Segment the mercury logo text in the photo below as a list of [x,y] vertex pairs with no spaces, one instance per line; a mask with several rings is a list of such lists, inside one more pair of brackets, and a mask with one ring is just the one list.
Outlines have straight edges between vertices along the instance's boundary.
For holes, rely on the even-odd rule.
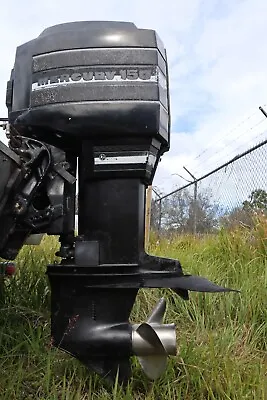
[[128,80],[133,81],[157,81],[156,71],[151,69],[120,69],[118,70],[95,71],[91,70],[87,71],[66,73],[58,75],[48,76],[43,76],[38,78],[33,84],[33,89],[37,89],[46,86],[63,84],[80,82],[101,81],[124,81]]

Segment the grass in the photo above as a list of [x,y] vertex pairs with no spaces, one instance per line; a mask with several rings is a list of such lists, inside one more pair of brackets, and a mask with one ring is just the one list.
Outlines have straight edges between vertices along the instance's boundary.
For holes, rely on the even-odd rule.
[[18,271],[15,277],[5,281],[5,295],[2,300],[0,314],[0,399],[87,400],[123,399],[127,400],[150,399],[217,400],[221,399],[254,400],[267,399],[267,361],[266,352],[267,330],[267,257],[267,233],[265,223],[259,223],[252,231],[240,229],[230,233],[222,231],[217,235],[196,238],[188,236],[157,240],[154,234],[151,239],[150,253],[176,258],[181,261],[184,271],[205,276],[219,284],[240,289],[242,294],[207,294],[191,293],[190,299],[187,303],[167,290],[140,290],[131,320],[144,321],[160,296],[166,296],[168,306],[166,322],[176,322],[179,352],[177,356],[169,358],[168,369],[160,379],[152,384],[143,374],[136,359],[133,359],[133,377],[127,388],[122,388],[116,384],[112,387],[97,376],[91,373],[78,362],[50,345],[50,323],[49,318],[50,294],[45,272],[47,263],[54,261],[54,253],[58,245],[55,238],[46,238],[39,247],[25,246],[17,259]]

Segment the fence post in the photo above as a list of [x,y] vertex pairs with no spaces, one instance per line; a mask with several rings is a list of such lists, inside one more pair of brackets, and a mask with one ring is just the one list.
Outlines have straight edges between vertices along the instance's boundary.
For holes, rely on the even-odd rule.
[[197,182],[195,179],[194,184],[194,215],[193,219],[194,217],[193,224],[193,234],[196,235],[197,231]]
[[162,200],[160,197],[159,202],[159,217],[158,226],[158,230],[159,234],[161,233],[161,229],[162,215]]
[[147,249],[149,242],[150,226],[151,214],[151,210],[152,192],[152,186],[148,186],[147,190],[146,191],[146,205],[145,224],[145,248]]
[[198,181],[196,177],[185,167],[183,167],[189,175],[193,178],[194,188],[194,195],[193,212],[193,234],[196,235],[197,231],[197,185]]
[[162,200],[160,194],[156,191],[154,187],[152,187],[152,191],[155,193],[158,198],[159,204],[159,213],[157,227],[159,235],[161,231],[161,227],[162,211]]

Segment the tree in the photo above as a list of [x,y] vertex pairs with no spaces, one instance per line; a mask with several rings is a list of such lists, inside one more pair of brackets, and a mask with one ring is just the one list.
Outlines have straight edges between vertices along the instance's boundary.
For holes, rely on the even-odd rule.
[[240,207],[236,207],[229,212],[224,214],[220,219],[220,225],[230,230],[232,230],[238,227],[242,226],[250,228],[254,225],[253,220],[252,212],[242,206],[238,206]]
[[266,215],[267,211],[267,194],[265,190],[261,189],[257,189],[252,191],[247,200],[244,201],[241,206],[235,208],[228,213],[223,216],[220,221],[221,225],[229,229],[233,229],[240,225],[245,227],[252,228],[255,224],[255,217],[262,215]]
[[153,187],[154,195],[152,198],[151,205],[151,214],[150,225],[152,229],[156,231],[160,230],[161,214],[161,204],[159,201],[159,199],[165,194],[156,187]]
[[244,201],[243,204],[243,208],[246,210],[257,212],[261,211],[262,212],[266,212],[267,210],[267,194],[265,190],[261,189],[257,189],[253,191],[252,191],[249,197],[249,200]]
[[218,217],[220,208],[218,204],[212,201],[212,192],[209,188],[198,193],[196,204],[192,196],[190,201],[189,210],[189,215],[186,224],[186,232],[194,232],[194,224],[195,212],[196,214],[196,233],[208,233],[213,231],[217,228],[218,222]]
[[164,229],[170,232],[189,233],[194,233],[195,216],[196,218],[196,232],[201,233],[205,233],[213,231],[217,226],[219,206],[212,201],[212,195],[211,190],[206,189],[198,192],[196,201],[188,189],[183,189],[166,198],[162,201],[161,212],[161,224]]

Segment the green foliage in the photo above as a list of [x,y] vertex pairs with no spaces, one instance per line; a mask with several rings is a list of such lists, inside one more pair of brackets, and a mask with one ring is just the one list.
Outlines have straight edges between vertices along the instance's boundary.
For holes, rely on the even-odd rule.
[[170,358],[167,371],[158,381],[151,383],[143,374],[136,359],[133,359],[133,379],[125,389],[116,384],[112,387],[100,378],[90,372],[76,360],[50,346],[49,306],[50,300],[48,281],[45,275],[46,264],[54,261],[54,254],[58,241],[47,237],[39,247],[24,247],[17,260],[18,272],[15,277],[5,282],[5,295],[0,312],[0,400],[36,399],[49,400],[105,400],[110,399],[137,400],[145,399],[220,400],[267,399],[267,366],[266,362],[267,338],[267,301],[266,288],[267,284],[266,253],[267,228],[263,220],[252,229],[238,229],[230,233],[223,229],[216,235],[195,237],[188,235],[159,240],[153,232],[151,237],[150,253],[181,259],[184,271],[205,276],[219,284],[239,289],[242,293],[218,294],[207,294],[191,293],[189,302],[185,302],[168,290],[141,290],[134,308],[131,320],[137,322],[143,321],[151,310],[159,297],[163,295],[167,298],[168,308],[165,322],[176,322],[179,352],[177,356]]
[[267,211],[267,194],[265,190],[261,189],[257,189],[252,191],[247,200],[244,201],[241,206],[237,206],[228,213],[224,214],[220,219],[220,225],[230,230],[232,230],[239,226],[244,226],[249,228],[253,228],[258,225],[258,223],[262,216],[265,216]]
[[243,204],[243,208],[246,210],[259,211],[266,211],[267,209],[267,194],[265,190],[261,189],[257,189],[253,191],[252,191],[249,197],[249,200],[244,201]]

